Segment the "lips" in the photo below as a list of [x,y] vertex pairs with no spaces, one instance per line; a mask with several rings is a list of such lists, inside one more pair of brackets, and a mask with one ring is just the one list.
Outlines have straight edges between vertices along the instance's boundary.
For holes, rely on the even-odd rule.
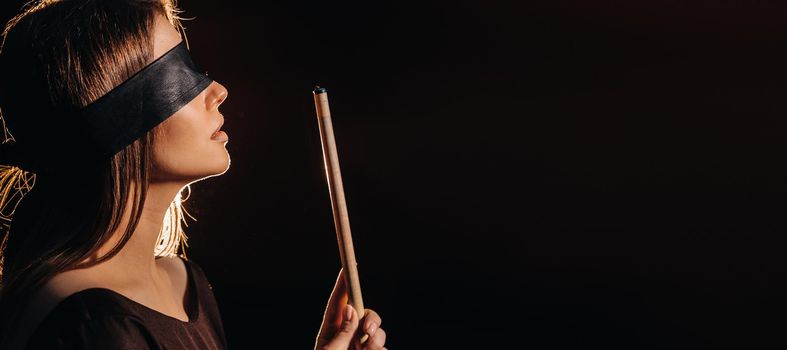
[[216,135],[221,129],[221,127],[222,127],[224,123],[224,119],[222,119],[219,125],[216,129],[211,136],[212,137]]

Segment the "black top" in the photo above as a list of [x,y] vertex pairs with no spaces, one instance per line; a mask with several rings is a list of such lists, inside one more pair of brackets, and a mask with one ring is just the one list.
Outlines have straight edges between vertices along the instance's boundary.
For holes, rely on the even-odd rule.
[[184,305],[189,321],[186,322],[159,312],[134,301],[112,290],[104,288],[89,288],[73,294],[63,299],[46,317],[38,327],[28,342],[26,349],[223,349],[228,348],[218,308],[210,285],[202,270],[195,262],[184,260],[188,274],[188,285],[186,291]]

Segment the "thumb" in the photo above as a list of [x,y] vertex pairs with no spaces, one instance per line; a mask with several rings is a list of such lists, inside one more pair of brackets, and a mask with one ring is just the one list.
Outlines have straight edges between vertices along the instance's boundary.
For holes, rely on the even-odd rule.
[[340,306],[349,303],[349,297],[345,279],[344,276],[344,270],[340,269],[336,282],[328,301],[325,312],[325,321],[326,325],[329,324],[336,328],[340,328],[343,317],[341,312],[345,311]]
[[342,322],[338,331],[330,341],[324,348],[326,350],[345,350],[349,348],[356,330],[359,324],[359,317],[354,307],[350,304],[346,304],[343,309],[342,314]]

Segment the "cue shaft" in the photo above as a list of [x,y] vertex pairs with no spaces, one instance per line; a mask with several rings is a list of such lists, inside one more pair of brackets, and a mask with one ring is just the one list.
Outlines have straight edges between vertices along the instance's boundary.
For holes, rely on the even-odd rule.
[[339,249],[346,282],[349,290],[349,303],[358,311],[359,318],[364,316],[364,309],[356,260],[352,240],[348,213],[333,130],[327,94],[326,90],[317,86],[313,92],[323,152],[323,156],[328,184]]

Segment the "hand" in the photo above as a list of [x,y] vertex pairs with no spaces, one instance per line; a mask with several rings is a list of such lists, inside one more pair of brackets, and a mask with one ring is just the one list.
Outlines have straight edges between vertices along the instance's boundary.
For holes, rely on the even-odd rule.
[[[343,269],[341,269],[334,288],[329,299],[314,350],[388,350],[384,346],[386,338],[386,333],[380,326],[382,321],[379,315],[371,309],[365,309],[364,317],[359,320],[355,308],[348,304],[349,299],[348,290],[345,280]],[[355,340],[364,336],[368,334],[368,339],[361,345],[362,349],[356,349],[353,344]],[[362,330],[358,330],[359,323],[363,325]]]

